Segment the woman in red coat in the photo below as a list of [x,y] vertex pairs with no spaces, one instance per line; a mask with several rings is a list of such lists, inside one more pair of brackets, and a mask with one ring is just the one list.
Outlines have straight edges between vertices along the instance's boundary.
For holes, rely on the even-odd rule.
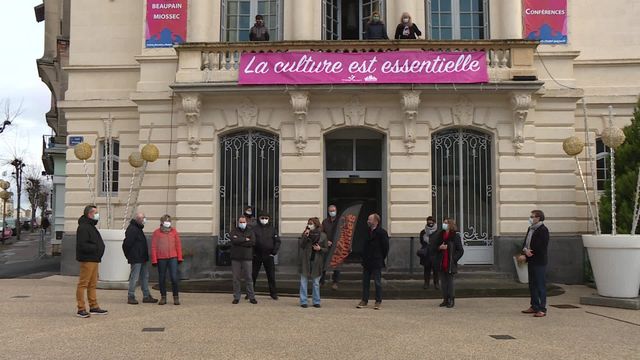
[[180,237],[176,229],[172,225],[170,215],[163,215],[160,220],[160,227],[153,232],[151,244],[152,249],[151,254],[152,265],[158,268],[161,297],[159,305],[166,305],[166,273],[168,269],[169,271],[172,287],[174,305],[179,305],[178,274],[178,264],[183,262],[182,247]]

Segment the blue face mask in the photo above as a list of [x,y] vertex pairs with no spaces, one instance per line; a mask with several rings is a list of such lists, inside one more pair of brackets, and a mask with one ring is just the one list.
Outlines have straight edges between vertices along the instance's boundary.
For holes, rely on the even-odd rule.
[[95,221],[99,221],[100,218],[99,213],[95,213],[93,217],[94,222]]
[[530,226],[533,225],[533,220],[534,219],[530,218],[529,217],[528,222]]
[[442,225],[442,229],[445,231],[449,230],[448,229],[448,225],[447,223],[443,223]]
[[245,230],[247,225],[246,223],[239,223],[239,228],[243,230]]

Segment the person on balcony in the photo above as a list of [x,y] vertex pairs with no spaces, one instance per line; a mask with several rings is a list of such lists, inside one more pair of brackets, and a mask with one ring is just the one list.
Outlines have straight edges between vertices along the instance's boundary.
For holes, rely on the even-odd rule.
[[159,285],[161,294],[161,298],[158,304],[164,306],[167,302],[166,273],[168,269],[172,285],[173,301],[175,305],[180,305],[179,296],[179,287],[178,264],[183,262],[182,246],[180,237],[176,229],[172,225],[170,215],[164,214],[160,220],[160,227],[154,231],[152,235],[151,248],[152,250],[151,255],[152,265],[158,268],[159,278]]
[[450,218],[444,218],[442,226],[442,230],[432,242],[432,248],[435,254],[434,265],[439,272],[439,276],[442,290],[443,302],[438,306],[450,308],[453,308],[455,304],[455,299],[454,276],[457,272],[457,263],[463,255],[464,251],[460,235],[455,220]]
[[549,229],[544,225],[545,215],[541,210],[532,210],[529,220],[529,227],[522,246],[522,253],[519,257],[519,261],[526,261],[528,264],[528,270],[530,297],[530,307],[521,313],[532,314],[535,317],[545,317],[547,312],[546,303],[546,285],[545,276],[548,259],[547,252],[549,240]]
[[379,12],[373,12],[369,22],[368,22],[365,30],[364,39],[367,40],[389,40],[387,33],[386,25],[381,20]]
[[397,25],[394,39],[416,39],[420,37],[422,33],[416,25],[412,21],[410,14],[406,12],[404,12],[401,17],[401,22]]
[[270,38],[268,30],[264,23],[263,16],[261,15],[256,15],[255,22],[254,26],[250,29],[250,33],[249,35],[250,41],[269,41]]

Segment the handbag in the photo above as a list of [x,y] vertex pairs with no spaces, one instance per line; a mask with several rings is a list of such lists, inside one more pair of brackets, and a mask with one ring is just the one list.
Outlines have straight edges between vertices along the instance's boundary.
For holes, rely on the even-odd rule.
[[427,254],[427,247],[423,247],[419,249],[418,249],[416,253],[417,256],[421,258],[426,256]]

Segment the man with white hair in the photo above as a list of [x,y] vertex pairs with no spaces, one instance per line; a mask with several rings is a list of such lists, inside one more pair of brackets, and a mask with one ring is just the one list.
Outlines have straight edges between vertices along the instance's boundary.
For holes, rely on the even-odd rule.
[[138,212],[131,221],[126,231],[122,247],[129,264],[131,264],[131,270],[129,279],[128,298],[127,304],[139,304],[135,297],[135,290],[139,278],[143,294],[143,303],[155,303],[159,301],[151,296],[148,283],[149,275],[148,267],[149,255],[147,240],[143,230],[146,218],[144,213]]

